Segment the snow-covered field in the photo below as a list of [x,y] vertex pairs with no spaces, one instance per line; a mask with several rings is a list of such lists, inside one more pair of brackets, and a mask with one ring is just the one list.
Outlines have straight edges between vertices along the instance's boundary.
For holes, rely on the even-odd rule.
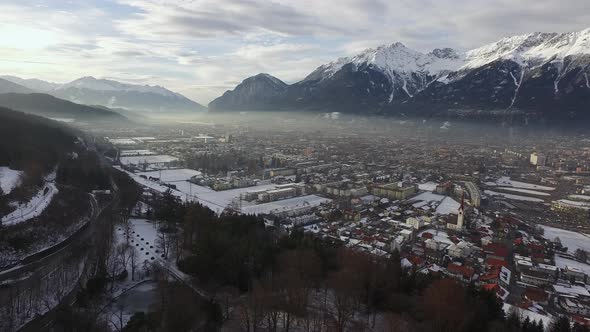
[[53,198],[58,192],[58,190],[54,183],[46,183],[46,185],[42,187],[32,199],[26,203],[20,204],[10,203],[17,208],[16,209],[2,218],[2,225],[14,225],[31,219],[40,215],[51,202]]
[[138,251],[138,257],[140,262],[153,260],[152,257],[160,257],[161,254],[155,254],[158,230],[157,232],[156,222],[151,222],[145,219],[137,218],[131,218],[130,221],[133,230],[130,239],[132,245],[135,246]]
[[[221,191],[216,191],[208,187],[200,186],[187,181],[170,182],[176,186],[176,191],[158,183],[147,179],[140,178],[140,174],[152,173],[158,175],[159,171],[155,172],[133,173],[125,171],[132,178],[138,183],[153,190],[160,192],[164,192],[170,190],[172,194],[184,201],[196,201],[208,207],[217,213],[221,213],[225,209],[233,202],[239,200],[241,195],[245,193],[277,188],[275,184],[269,184],[250,187],[239,188]],[[250,209],[250,211],[256,211],[254,204],[246,201],[242,201],[242,209]],[[183,171],[178,173],[173,172],[169,174],[170,178],[180,178],[190,175]],[[282,208],[279,204],[272,208],[272,204],[260,208],[260,211],[265,211],[269,209]],[[294,204],[299,201],[295,200],[285,204]],[[251,213],[263,213],[261,212],[248,212]],[[281,204],[278,201],[273,203]],[[314,198],[313,202],[317,202]],[[164,174],[164,169],[161,174]]]
[[[275,184],[269,184],[267,185],[263,185],[251,187],[239,188],[222,191],[215,191],[206,187],[192,185],[193,197],[202,204],[219,213],[220,213],[235,200],[239,200],[240,196],[244,193],[264,190],[277,188]],[[198,187],[199,190],[203,190],[203,193],[194,194],[195,187]],[[247,205],[251,203],[242,200],[242,204]],[[187,190],[179,187],[180,190]],[[210,190],[209,192],[205,192],[205,190]]]
[[554,317],[548,314],[546,315],[542,314],[538,312],[534,312],[530,310],[522,309],[512,305],[505,303],[504,302],[503,309],[507,316],[512,310],[518,310],[521,314],[523,318],[528,317],[530,320],[535,321],[542,320],[545,327],[549,326],[553,320]]
[[165,170],[157,171],[141,172],[136,174],[143,175],[150,177],[154,177],[158,178],[163,182],[169,182],[184,181],[188,180],[192,177],[203,174],[200,172],[195,170],[189,169],[167,169]]
[[573,267],[579,269],[583,271],[588,275],[590,275],[590,265],[585,263],[574,260],[559,256],[560,255],[555,255],[555,265],[561,269],[565,269],[566,266]]
[[503,193],[501,193],[489,190],[485,190],[484,193],[491,196],[498,196],[503,197],[509,199],[523,201],[533,202],[537,202],[541,203],[545,201],[542,199],[530,197],[515,195]]
[[324,203],[328,203],[331,202],[331,199],[321,197],[314,195],[309,195],[305,196],[297,197],[261,204],[242,207],[242,213],[249,214],[266,214],[272,212],[278,213],[286,211],[295,210],[301,208],[314,207]]
[[556,189],[553,187],[544,186],[526,183],[524,182],[516,181],[512,180],[508,177],[500,177],[496,182],[497,185],[501,186],[505,186],[524,189],[538,190],[551,191]]
[[540,225],[544,230],[544,237],[549,240],[553,240],[558,237],[564,247],[568,247],[568,251],[573,254],[577,249],[581,249],[590,252],[590,237],[583,234],[575,232],[552,227],[548,226]]
[[24,173],[21,171],[13,170],[7,167],[0,167],[0,187],[5,195],[9,193],[19,184],[20,176]]
[[166,155],[149,155],[147,156],[130,156],[120,157],[121,164],[126,165],[154,164],[167,163],[178,160],[178,158],[172,156]]
[[518,188],[508,187],[500,187],[496,188],[499,190],[503,190],[517,192],[529,194],[539,196],[550,196],[550,194],[549,193],[531,190]]

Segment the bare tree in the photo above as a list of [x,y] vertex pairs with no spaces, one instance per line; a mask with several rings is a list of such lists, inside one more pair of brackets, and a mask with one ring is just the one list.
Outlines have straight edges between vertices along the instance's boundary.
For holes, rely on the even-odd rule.
[[112,312],[109,318],[111,324],[115,331],[119,332],[122,331],[125,326],[124,318],[125,314],[125,306],[123,302],[118,302],[115,309],[117,309],[113,312]]

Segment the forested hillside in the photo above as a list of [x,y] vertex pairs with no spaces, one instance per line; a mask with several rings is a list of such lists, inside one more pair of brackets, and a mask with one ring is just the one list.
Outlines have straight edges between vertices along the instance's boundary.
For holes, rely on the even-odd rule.
[[53,168],[61,157],[72,151],[76,141],[76,137],[72,131],[60,123],[36,116],[14,111],[0,107],[0,166],[7,166],[13,169],[31,172],[37,169],[43,172],[47,172]]

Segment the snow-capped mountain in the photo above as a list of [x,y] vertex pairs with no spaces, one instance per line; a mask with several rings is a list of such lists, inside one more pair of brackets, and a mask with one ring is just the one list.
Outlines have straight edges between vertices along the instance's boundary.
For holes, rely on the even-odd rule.
[[387,77],[391,85],[391,93],[389,97],[390,103],[396,97],[396,93],[402,93],[402,97],[410,97],[422,90],[429,84],[444,75],[461,67],[464,63],[464,57],[458,51],[448,48],[434,50],[426,54],[410,49],[398,41],[390,45],[382,45],[375,49],[369,49],[353,57],[341,58],[336,61],[321,66],[305,78],[304,81],[322,81],[331,78],[346,66],[350,66],[351,70],[355,71],[372,70],[379,71]]
[[59,84],[33,79],[24,79],[13,76],[2,76],[6,80],[21,85],[35,92],[42,92],[77,103],[91,105],[98,105],[115,108],[119,108],[131,110],[156,112],[163,111],[183,111],[204,111],[205,107],[179,94],[160,86],[141,85],[124,83],[112,80],[94,78],[90,76],[81,78],[65,84]]
[[515,62],[522,66],[531,67],[540,66],[549,61],[562,62],[569,56],[577,56],[585,54],[590,54],[590,28],[578,32],[564,33],[542,33],[538,32],[534,33],[504,38],[498,41],[470,51],[465,53],[465,63],[461,69],[477,68],[498,60],[510,60]]
[[11,93],[30,93],[34,91],[32,90],[19,84],[6,79],[0,78],[0,94]]
[[163,111],[204,111],[205,107],[179,94],[159,86],[129,84],[105,79],[97,79],[93,77],[84,77],[60,86],[51,93],[57,96],[74,102],[93,105],[101,105],[116,108],[122,108],[130,110],[158,112]]
[[97,79],[91,76],[83,77],[68,83],[56,87],[56,90],[65,90],[71,88],[84,89],[102,91],[125,91],[129,92],[152,93],[168,97],[182,97],[182,95],[175,93],[160,86],[141,85],[122,83],[117,81],[105,79]]
[[45,81],[37,79],[25,79],[18,77],[14,76],[4,75],[5,76],[0,76],[0,78],[7,80],[25,87],[34,91],[41,92],[49,92],[60,86],[59,84]]
[[373,112],[446,112],[458,109],[520,111],[555,116],[579,114],[590,117],[590,110],[586,110],[590,97],[590,28],[579,32],[563,33],[534,33],[504,38],[496,42],[468,51],[459,51],[448,48],[438,49],[425,53],[410,49],[399,42],[367,50],[355,56],[340,59],[317,68],[303,80],[285,88],[283,92],[272,98],[256,98],[250,94],[251,104],[234,104],[224,95],[215,102],[229,110],[252,106],[260,108],[309,109],[327,109],[360,113]]

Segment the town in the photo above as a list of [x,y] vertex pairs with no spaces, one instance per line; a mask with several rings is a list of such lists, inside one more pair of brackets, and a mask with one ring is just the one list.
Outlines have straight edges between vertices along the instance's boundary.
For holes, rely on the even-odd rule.
[[521,134],[517,139],[509,137],[474,142],[467,131],[462,134],[447,134],[449,123],[443,124],[436,138],[428,130],[408,138],[404,123],[397,123],[391,133],[381,127],[371,131],[348,130],[302,131],[284,129],[290,124],[279,124],[276,129],[187,123],[154,128],[134,129],[131,135],[116,131],[102,130],[92,133],[110,147],[108,157],[117,169],[125,172],[145,189],[134,213],[140,217],[150,217],[150,201],[157,195],[171,194],[186,202],[198,202],[219,214],[227,212],[263,216],[267,227],[286,233],[297,229],[356,251],[386,258],[399,252],[403,268],[413,272],[454,279],[494,292],[503,303],[505,312],[516,309],[533,321],[542,320],[547,327],[554,318],[565,315],[578,324],[590,326],[590,238],[585,233],[590,232],[590,140],[564,136],[559,139],[540,139],[534,135]]

